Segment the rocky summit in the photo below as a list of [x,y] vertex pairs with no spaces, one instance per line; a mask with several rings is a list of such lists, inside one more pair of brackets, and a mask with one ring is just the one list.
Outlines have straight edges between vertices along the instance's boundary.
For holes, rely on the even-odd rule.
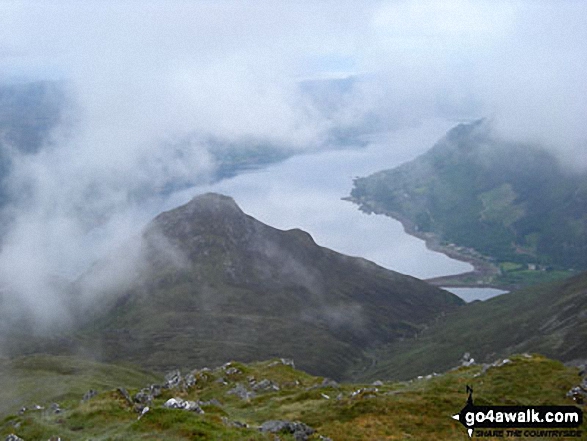
[[[264,224],[244,213],[232,198],[216,194],[204,194],[177,208],[160,214],[143,230],[139,252],[118,252],[105,263],[97,264],[77,282],[77,287],[104,286],[109,295],[98,296],[76,337],[85,348],[90,348],[107,361],[131,361],[158,371],[180,366],[199,366],[222,363],[231,359],[248,361],[278,357],[294,358],[297,366],[315,374],[344,379],[348,367],[360,360],[367,361],[365,350],[399,339],[412,336],[440,315],[462,304],[458,297],[414,278],[385,269],[364,259],[346,256],[316,244],[309,234],[298,229],[283,231]],[[115,277],[108,277],[108,267],[128,268],[124,283],[114,283]],[[94,280],[109,281],[100,285]]]

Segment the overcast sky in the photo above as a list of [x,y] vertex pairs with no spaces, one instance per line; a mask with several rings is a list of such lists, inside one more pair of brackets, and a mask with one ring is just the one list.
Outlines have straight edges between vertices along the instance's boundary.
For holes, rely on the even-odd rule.
[[[141,207],[128,205],[128,196],[145,182],[158,183],[212,173],[214,166],[206,146],[194,136],[178,158],[169,147],[189,135],[215,136],[225,140],[257,139],[301,150],[311,150],[322,145],[330,130],[372,118],[386,130],[416,125],[430,118],[468,119],[486,116],[492,118],[503,137],[542,142],[561,154],[569,164],[587,166],[587,80],[587,1],[223,1],[99,1],[4,1],[0,3],[0,82],[18,79],[66,79],[72,100],[64,119],[68,129],[54,133],[56,147],[27,158],[16,157],[10,183],[15,196],[27,187],[30,197],[14,207],[16,220],[0,255],[0,276],[30,293],[46,292],[46,276],[58,268],[68,274],[79,270],[77,262],[88,261],[131,234],[157,206]],[[335,109],[327,112],[299,88],[300,80],[354,77],[353,87],[337,96]],[[108,212],[103,228],[91,232],[91,248],[83,217]],[[33,267],[44,276],[32,281],[30,274]]]
[[140,128],[149,141],[152,134],[193,130],[218,131],[225,136],[251,134],[308,142],[329,122],[319,121],[298,94],[294,83],[299,79],[368,73],[347,112],[374,111],[398,117],[401,112],[417,120],[428,112],[449,111],[465,116],[470,112],[495,117],[512,133],[570,142],[585,137],[584,118],[587,102],[587,85],[583,78],[587,62],[587,4],[583,1],[346,1],[101,1],[4,1],[0,6],[0,71],[5,76],[22,75],[64,77],[73,81],[86,118],[94,124],[111,125],[140,143],[141,135],[133,132]]

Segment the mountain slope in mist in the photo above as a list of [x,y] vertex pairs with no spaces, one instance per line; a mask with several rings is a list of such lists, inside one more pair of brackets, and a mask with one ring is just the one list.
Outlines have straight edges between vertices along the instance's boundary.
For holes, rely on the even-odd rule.
[[[126,248],[105,262],[95,265],[78,283],[75,291],[100,290],[99,299],[85,315],[85,324],[81,337],[85,346],[95,349],[97,355],[107,360],[128,360],[148,368],[165,369],[174,366],[219,364],[231,359],[250,361],[277,356],[294,358],[298,366],[312,373],[341,378],[350,362],[362,358],[363,349],[412,335],[439,315],[463,303],[458,297],[413,278],[380,267],[366,260],[343,255],[317,245],[309,234],[297,229],[282,231],[266,225],[243,213],[232,199],[218,194],[206,194],[195,198],[186,205],[161,214],[151,222],[143,233],[139,253]],[[134,255],[135,264],[124,262]],[[118,269],[118,276],[112,276],[113,267]]]
[[363,378],[410,378],[416,375],[425,375],[434,371],[439,372],[454,366],[466,351],[479,363],[490,363],[498,357],[506,357],[513,353],[535,352],[567,362],[584,363],[587,357],[587,272],[565,280],[531,287],[511,293],[498,296],[482,302],[473,302],[446,315],[413,339],[393,343],[376,355],[378,363],[363,373]]
[[[587,269],[587,173],[565,169],[553,154],[534,146],[504,142],[493,136],[490,123],[484,120],[469,124],[462,124],[454,128],[428,152],[412,161],[391,170],[386,170],[355,180],[350,199],[359,204],[362,210],[395,216],[410,224],[415,232],[424,236],[431,234],[456,251],[458,246],[470,248],[488,257],[504,262],[519,264],[534,264],[563,269]],[[505,280],[514,285],[516,280]]]

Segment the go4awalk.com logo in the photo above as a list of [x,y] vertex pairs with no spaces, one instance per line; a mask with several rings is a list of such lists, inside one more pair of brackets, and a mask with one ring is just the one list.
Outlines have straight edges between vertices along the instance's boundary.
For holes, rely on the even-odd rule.
[[582,437],[582,431],[577,429],[583,423],[583,414],[581,409],[575,406],[474,406],[472,394],[474,390],[467,386],[468,399],[466,404],[460,412],[451,417],[460,422],[467,430],[469,437],[536,437],[545,438]]

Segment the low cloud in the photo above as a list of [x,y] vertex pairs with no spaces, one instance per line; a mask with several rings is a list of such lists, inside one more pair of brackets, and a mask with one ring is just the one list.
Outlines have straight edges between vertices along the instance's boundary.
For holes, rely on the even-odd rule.
[[[24,0],[0,4],[0,80],[63,79],[69,92],[61,123],[52,134],[49,144],[35,154],[11,154],[11,174],[4,180],[11,201],[4,211],[5,222],[0,267],[4,298],[21,299],[25,309],[53,319],[67,309],[48,281],[56,274],[71,279],[140,229],[150,218],[177,198],[174,190],[209,181],[215,172],[212,138],[230,144],[263,143],[290,150],[311,151],[324,148],[341,136],[355,136],[415,127],[435,117],[459,121],[487,116],[494,120],[500,135],[508,139],[545,144],[574,167],[587,167],[586,140],[587,89],[583,72],[587,62],[587,31],[583,23],[587,8],[584,2],[500,1],[465,1],[272,2],[138,1],[37,2]],[[398,143],[396,156],[409,158],[414,152]],[[292,195],[291,203],[308,195]]]

